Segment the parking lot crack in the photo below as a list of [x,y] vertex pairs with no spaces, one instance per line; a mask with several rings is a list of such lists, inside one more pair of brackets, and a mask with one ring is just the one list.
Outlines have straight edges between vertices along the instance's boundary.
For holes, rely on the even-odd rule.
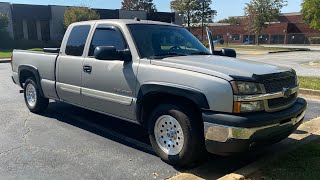
[[28,129],[27,130],[25,134],[23,135],[23,139],[26,145],[28,145],[30,147],[32,146],[28,143],[27,136],[31,131],[31,128],[27,125],[28,121],[31,116],[31,115],[30,111],[24,121],[24,128]]

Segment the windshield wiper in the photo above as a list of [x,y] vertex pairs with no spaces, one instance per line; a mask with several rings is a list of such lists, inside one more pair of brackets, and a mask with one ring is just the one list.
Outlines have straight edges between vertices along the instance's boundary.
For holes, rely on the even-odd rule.
[[212,55],[212,54],[205,52],[195,52],[193,53],[189,54],[191,55]]
[[169,53],[158,54],[151,56],[148,58],[155,59],[162,59],[162,57],[171,56],[186,56],[189,54],[185,54],[173,52],[167,52]]

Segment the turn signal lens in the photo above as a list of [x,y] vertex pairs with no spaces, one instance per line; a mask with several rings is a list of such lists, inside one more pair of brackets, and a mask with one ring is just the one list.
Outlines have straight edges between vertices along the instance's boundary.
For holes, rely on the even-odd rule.
[[264,109],[263,102],[264,101],[255,101],[253,102],[234,102],[234,113],[238,113],[253,112],[260,111]]
[[234,102],[234,111],[233,109],[234,113],[241,113],[241,102]]

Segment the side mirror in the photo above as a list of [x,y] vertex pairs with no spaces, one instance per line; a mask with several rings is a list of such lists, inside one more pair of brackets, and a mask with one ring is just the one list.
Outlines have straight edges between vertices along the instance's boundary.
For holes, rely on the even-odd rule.
[[233,49],[223,48],[223,49],[219,51],[215,51],[214,50],[213,55],[216,55],[223,56],[236,58],[237,56],[236,51]]
[[115,47],[113,46],[97,46],[94,51],[94,55],[95,59],[102,60],[122,60],[126,62],[132,61],[132,58],[130,50],[127,49],[122,51],[117,51]]
[[222,56],[232,57],[236,58],[237,56],[237,54],[235,50],[233,49],[223,48],[221,51]]

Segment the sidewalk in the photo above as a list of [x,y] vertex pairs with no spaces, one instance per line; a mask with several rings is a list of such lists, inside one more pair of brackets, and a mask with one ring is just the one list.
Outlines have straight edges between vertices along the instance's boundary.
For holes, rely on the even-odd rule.
[[263,45],[261,46],[268,47],[273,47],[288,48],[307,48],[313,51],[320,51],[320,45],[311,45],[313,46],[307,45]]

